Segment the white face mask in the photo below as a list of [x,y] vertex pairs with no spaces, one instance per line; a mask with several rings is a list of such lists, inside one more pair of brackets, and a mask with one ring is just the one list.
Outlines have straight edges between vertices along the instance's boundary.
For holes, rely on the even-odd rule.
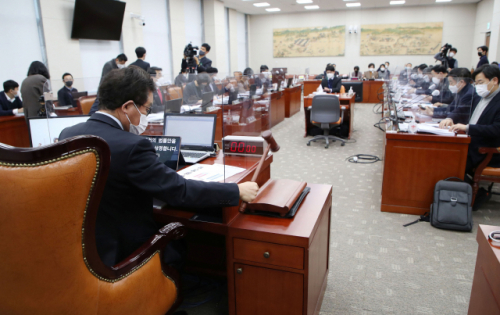
[[451,84],[449,87],[449,90],[454,94],[456,94],[458,91],[458,86],[456,85],[452,86]]
[[385,68],[380,68],[381,73],[382,72],[385,72]]
[[329,80],[334,78],[334,73],[327,73],[327,77]]
[[145,131],[148,126],[148,124],[147,115],[141,114],[134,102],[134,106],[141,116],[140,115],[140,120],[139,125],[133,125],[130,120],[127,114],[126,115],[129,122],[130,123],[129,132],[133,134],[140,135]]
[[428,77],[427,75],[423,77],[425,83],[426,81],[427,83],[431,81],[430,80],[429,75]]
[[455,55],[456,54],[452,52],[448,55],[451,57],[454,57]]
[[120,69],[122,69],[126,67],[126,65],[124,64],[117,64],[117,67]]
[[440,81],[437,77],[433,77],[432,80],[433,83],[438,84],[440,83]]
[[479,84],[481,85],[476,85],[476,91],[478,95],[484,98],[488,96],[490,93],[489,89],[488,88],[488,84]]
[[407,70],[411,70],[411,67],[407,66],[406,69]]

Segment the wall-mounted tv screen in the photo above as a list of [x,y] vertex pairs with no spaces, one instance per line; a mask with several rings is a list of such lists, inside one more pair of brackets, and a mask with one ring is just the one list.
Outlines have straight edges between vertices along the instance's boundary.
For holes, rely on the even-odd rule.
[[126,3],[125,2],[110,0],[76,0],[75,5],[72,30],[71,38],[76,39],[116,40],[120,40],[123,21]]

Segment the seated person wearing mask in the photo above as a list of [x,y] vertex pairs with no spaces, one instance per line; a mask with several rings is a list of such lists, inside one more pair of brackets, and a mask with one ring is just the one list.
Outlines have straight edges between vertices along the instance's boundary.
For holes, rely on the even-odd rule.
[[407,63],[404,70],[401,71],[400,74],[399,78],[400,84],[407,84],[410,82],[412,71],[412,65],[411,63]]
[[153,113],[155,113],[164,112],[165,108],[164,96],[163,93],[157,84],[158,80],[158,74],[152,66],[148,71],[148,72],[150,76],[153,80],[155,84],[156,88],[153,92],[153,101],[151,106],[152,112]]
[[214,92],[214,95],[221,95],[225,92],[223,87],[219,89],[217,85],[220,81],[217,76],[218,72],[218,68],[210,68],[206,70],[209,75],[211,80],[211,81],[206,87],[204,92]]
[[[490,65],[484,65],[473,72],[472,77],[475,82],[476,92],[481,98],[477,105],[472,106],[472,114],[468,124],[451,124],[450,131],[456,132],[462,131],[468,134],[471,138],[468,151],[466,170],[466,174],[472,175],[473,171],[482,161],[486,155],[478,152],[479,147],[492,147],[496,148],[500,147],[500,91],[499,87],[500,75],[500,68]],[[494,154],[488,166],[493,167],[500,167],[500,155]]]
[[254,84],[255,84],[257,88],[262,88],[264,84],[269,88],[270,87],[272,83],[269,77],[270,75],[269,69],[266,65],[262,65],[260,68],[260,74],[255,80]]
[[356,79],[361,80],[363,76],[361,72],[360,73],[360,69],[359,66],[355,66],[354,69],[354,70],[351,74],[351,79]]
[[187,69],[186,68],[182,68],[181,71],[175,79],[174,82],[175,85],[182,88],[188,83],[189,74]]
[[442,106],[437,108],[427,107],[426,110],[426,114],[435,118],[447,118],[440,122],[440,127],[443,128],[453,125],[455,123],[460,123],[467,124],[470,117],[470,111],[472,104],[477,105],[480,99],[471,83],[472,82],[470,70],[464,68],[453,68],[448,75],[449,88],[453,95],[455,96],[452,102],[447,106],[445,104],[437,103],[433,105]]
[[[259,188],[256,183],[248,182],[237,185],[233,183],[209,183],[185,179],[159,161],[152,143],[146,138],[139,136],[147,127],[147,116],[150,111],[155,85],[148,73],[136,67],[129,68],[114,71],[104,78],[98,93],[100,98],[99,111],[92,115],[87,122],[64,129],[59,137],[60,140],[81,135],[95,135],[105,140],[109,146],[111,154],[111,164],[98,211],[95,232],[97,250],[104,264],[111,267],[126,258],[157,232],[161,225],[155,222],[153,215],[153,197],[161,200],[173,207],[186,207],[199,209],[226,206],[237,206],[240,198],[245,201],[253,201]],[[168,245],[163,258],[167,263],[173,263],[174,249]]]
[[23,107],[22,109],[23,104],[21,100],[18,95],[19,91],[19,84],[12,80],[8,80],[3,83],[4,90],[0,93],[0,116],[7,116],[19,114],[23,113]]
[[183,103],[190,105],[200,103],[201,105],[202,94],[206,89],[207,85],[211,82],[210,77],[207,73],[201,73],[196,76],[195,80],[194,80],[186,85],[183,92]]
[[335,76],[335,69],[332,65],[328,65],[325,70],[326,74],[326,78],[323,79],[320,86],[318,87],[317,92],[321,92],[322,91],[328,93],[340,93],[341,88],[342,84],[341,79],[339,76]]
[[58,106],[68,106],[77,107],[77,103],[72,94],[74,92],[78,92],[78,90],[77,89],[72,87],[73,83],[73,78],[71,74],[69,73],[64,73],[62,77],[62,80],[64,84],[64,87],[59,90],[58,93]]
[[364,73],[363,78],[366,79],[377,79],[378,77],[378,72],[375,71],[375,67],[374,63],[370,63],[368,66],[368,68],[369,70]]
[[378,78],[381,79],[388,80],[390,75],[389,74],[385,67],[385,64],[381,64],[377,72],[378,74]]
[[453,101],[454,97],[449,88],[449,83],[447,77],[448,73],[447,69],[443,66],[438,65],[432,68],[432,84],[426,92],[427,96],[423,99],[434,104],[449,104]]

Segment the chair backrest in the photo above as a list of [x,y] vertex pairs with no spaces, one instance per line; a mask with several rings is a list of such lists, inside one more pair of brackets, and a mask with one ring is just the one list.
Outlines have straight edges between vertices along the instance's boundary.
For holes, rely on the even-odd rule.
[[181,87],[173,86],[172,87],[168,87],[167,92],[170,100],[181,98],[183,98],[183,92]]
[[340,91],[341,95],[342,94],[346,93],[346,89],[345,89],[344,85],[342,85]]
[[79,98],[78,99],[79,102],[82,110],[82,112],[84,115],[88,115],[94,102],[95,102],[96,96],[97,95],[92,95],[90,96],[83,96]]
[[333,123],[337,122],[340,118],[340,105],[339,98],[334,95],[315,95],[312,102],[311,115],[311,121],[318,123]]

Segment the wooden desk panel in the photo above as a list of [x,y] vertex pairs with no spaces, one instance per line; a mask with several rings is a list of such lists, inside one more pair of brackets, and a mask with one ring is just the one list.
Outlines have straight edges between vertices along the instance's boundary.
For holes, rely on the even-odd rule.
[[280,123],[280,122],[284,121],[285,115],[285,98],[283,94],[283,92],[273,92],[271,95],[270,105],[271,127],[273,127]]
[[438,181],[451,177],[464,178],[468,147],[471,137],[450,137],[422,134],[386,133],[386,139],[382,193],[382,200],[381,211],[420,215],[430,210],[430,206],[433,201],[433,194],[435,185]]
[[29,133],[27,124],[24,116],[0,116],[0,142],[5,144],[17,147],[30,147]]
[[363,103],[379,103],[380,101],[378,98],[378,93],[384,82],[385,81],[372,81],[367,80],[363,81]]
[[492,246],[492,242],[487,238],[491,232],[500,230],[499,226],[479,225],[477,234],[478,250],[471,294],[469,306],[468,315],[500,315],[500,248],[497,246]]
[[[352,133],[353,128],[354,114],[355,94],[350,97],[344,94],[339,97],[341,108],[345,106],[344,117],[344,121],[349,121],[349,132],[348,139],[351,139]],[[305,131],[304,137],[308,137],[309,131],[313,126],[310,121],[311,111],[307,109],[312,105],[313,96],[309,97],[304,97],[304,101]]]
[[320,85],[322,80],[306,80],[304,81],[303,82],[303,95],[304,97],[308,96],[317,90],[318,86]]
[[302,87],[300,86],[296,86],[294,87],[285,89],[284,91],[285,101],[285,118],[289,118],[295,114],[300,111],[301,101],[301,93]]

